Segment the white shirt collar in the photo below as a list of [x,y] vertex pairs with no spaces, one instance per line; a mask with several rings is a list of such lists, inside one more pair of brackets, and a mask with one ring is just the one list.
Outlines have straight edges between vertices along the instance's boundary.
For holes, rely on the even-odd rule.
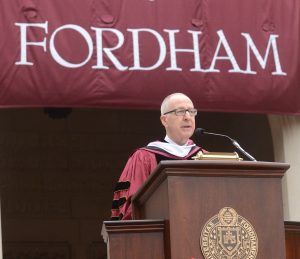
[[172,139],[167,136],[169,135],[166,135],[164,139],[165,141],[171,144],[177,145],[180,146],[187,146],[188,142],[188,141],[183,145],[179,145],[172,140]]
[[188,142],[184,145],[179,145],[177,144],[167,136],[165,137],[165,141],[167,141],[167,143],[165,142],[157,141],[149,143],[147,146],[152,147],[156,147],[160,148],[173,155],[180,157],[184,157],[188,155],[188,154],[195,145],[196,144],[193,144],[189,145]]

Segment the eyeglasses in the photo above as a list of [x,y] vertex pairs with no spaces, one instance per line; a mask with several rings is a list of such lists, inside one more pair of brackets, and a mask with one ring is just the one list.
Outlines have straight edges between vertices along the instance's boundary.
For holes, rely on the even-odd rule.
[[191,117],[192,115],[193,117],[197,115],[197,110],[194,108],[185,109],[181,108],[176,108],[178,109],[174,109],[170,111],[164,113],[163,115],[170,114],[168,113],[172,113],[174,112],[176,116],[185,116],[187,111]]

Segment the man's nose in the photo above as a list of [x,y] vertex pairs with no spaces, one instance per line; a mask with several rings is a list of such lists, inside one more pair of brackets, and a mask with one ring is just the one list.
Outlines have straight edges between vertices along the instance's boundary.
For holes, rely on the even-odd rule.
[[184,119],[188,119],[192,118],[192,117],[189,111],[187,110],[186,109],[184,116],[183,117]]

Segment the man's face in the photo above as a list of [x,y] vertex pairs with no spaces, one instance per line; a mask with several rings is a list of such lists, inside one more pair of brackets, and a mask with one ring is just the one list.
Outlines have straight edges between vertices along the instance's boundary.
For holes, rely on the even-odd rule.
[[[180,145],[184,145],[193,134],[195,129],[195,117],[191,116],[189,112],[187,112],[182,116],[178,116],[173,112],[165,115],[161,115],[161,121],[164,126],[166,130],[167,135],[176,143]],[[189,109],[194,108],[193,103],[187,98],[183,96],[176,96],[170,99],[168,107],[168,111],[176,109]]]

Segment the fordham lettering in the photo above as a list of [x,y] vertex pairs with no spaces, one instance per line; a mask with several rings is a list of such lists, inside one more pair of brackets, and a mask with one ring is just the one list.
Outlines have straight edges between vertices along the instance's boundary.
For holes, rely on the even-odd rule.
[[[185,55],[192,61],[193,67],[185,68],[192,72],[209,73],[219,73],[223,72],[247,74],[258,74],[253,68],[253,62],[257,62],[262,70],[266,69],[269,61],[270,68],[273,68],[272,75],[281,76],[285,76],[288,74],[283,71],[278,49],[277,39],[280,35],[270,34],[264,54],[258,50],[250,34],[243,32],[240,38],[242,45],[246,46],[244,51],[246,59],[242,64],[247,64],[245,68],[240,67],[235,56],[235,52],[232,48],[229,40],[223,30],[217,30],[215,37],[219,40],[213,52],[209,66],[203,67],[201,63],[201,56],[200,45],[202,32],[190,30],[186,31],[181,31],[177,29],[165,29],[161,32],[148,28],[128,28],[125,33],[113,28],[107,28],[91,27],[91,33],[79,25],[71,24],[63,25],[59,27],[51,34],[48,33],[48,21],[42,23],[14,23],[19,27],[20,35],[20,59],[14,64],[21,65],[34,66],[39,60],[28,60],[28,48],[40,47],[45,52],[50,54],[51,58],[58,64],[63,67],[75,69],[87,65],[91,60],[94,52],[96,55],[96,62],[90,67],[93,69],[107,70],[113,67],[120,71],[133,70],[140,71],[160,69],[164,69],[167,71],[182,71],[183,69],[179,63],[178,58],[178,54]],[[82,38],[86,45],[88,50],[86,56],[80,63],[73,63],[69,61],[64,57],[64,53],[59,53],[56,47],[57,34],[63,34],[65,30],[72,30]],[[151,64],[141,64],[140,56],[141,50],[140,41],[146,35],[151,38],[158,44],[154,44],[153,48],[157,48],[158,51]],[[131,56],[133,60],[123,60],[117,55],[117,51],[122,51],[125,40],[132,43]],[[176,40],[177,36],[186,37],[190,46],[187,48],[180,48]],[[42,39],[42,41],[31,41],[28,37],[28,30],[34,30]],[[110,46],[103,46],[104,38],[108,35],[114,38]],[[228,71],[222,71],[218,67],[221,62],[229,65]],[[167,57],[167,49],[171,53]],[[124,64],[127,62],[131,62],[131,64]],[[166,67],[162,67],[164,63]]]

